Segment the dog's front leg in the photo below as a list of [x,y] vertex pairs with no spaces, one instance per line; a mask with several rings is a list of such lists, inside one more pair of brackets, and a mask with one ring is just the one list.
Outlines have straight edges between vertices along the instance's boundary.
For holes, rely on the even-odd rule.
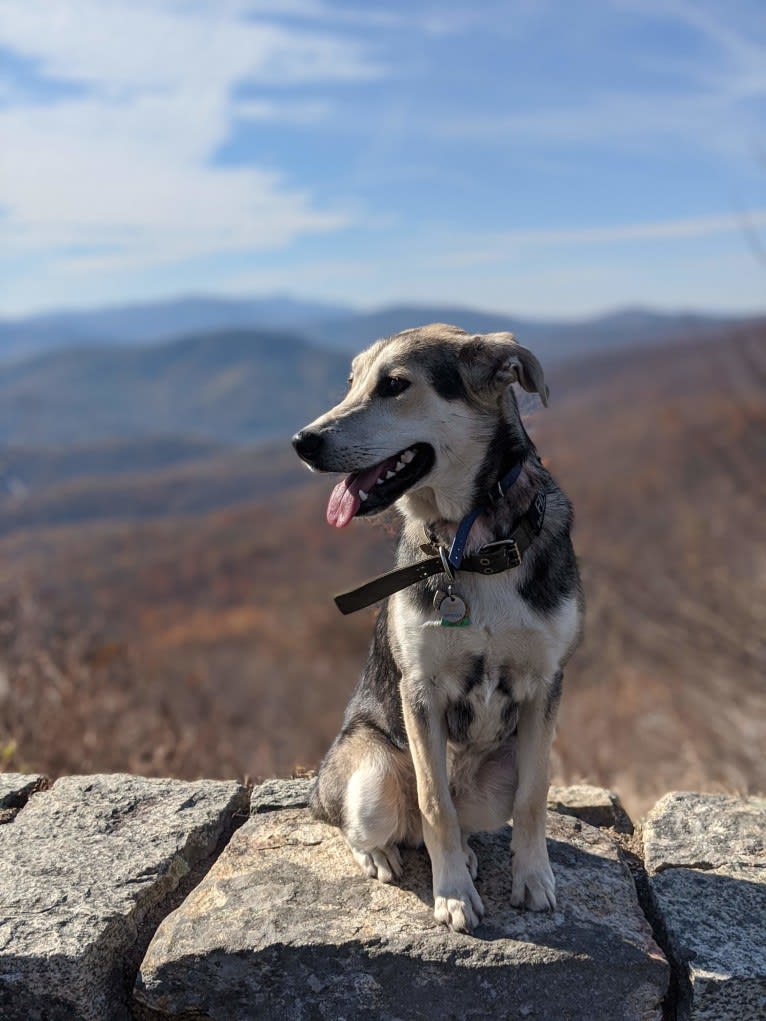
[[521,703],[518,724],[518,784],[514,802],[512,842],[512,886],[511,901],[514,906],[538,910],[556,909],[555,881],[549,862],[546,841],[546,823],[550,752],[554,731],[554,721],[544,694]]
[[402,683],[402,700],[405,724],[415,772],[419,807],[421,813],[424,839],[432,864],[435,919],[459,932],[470,932],[480,921],[485,911],[470,874],[457,815],[450,793],[447,766],[447,741],[444,714],[425,704],[422,693],[428,681],[405,678]]

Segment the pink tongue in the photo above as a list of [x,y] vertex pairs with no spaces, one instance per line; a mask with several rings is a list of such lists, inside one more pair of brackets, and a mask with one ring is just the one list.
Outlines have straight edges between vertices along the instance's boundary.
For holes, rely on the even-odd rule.
[[387,470],[393,458],[360,473],[352,473],[334,487],[327,506],[326,517],[328,524],[340,528],[347,526],[357,512],[361,504],[359,489],[369,493],[380,476]]

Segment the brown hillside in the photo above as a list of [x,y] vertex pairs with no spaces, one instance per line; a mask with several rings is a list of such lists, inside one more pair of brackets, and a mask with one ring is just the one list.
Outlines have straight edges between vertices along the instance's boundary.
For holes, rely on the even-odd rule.
[[[185,776],[286,773],[297,765],[315,766],[333,735],[364,656],[373,612],[342,619],[331,603],[332,593],[390,565],[391,526],[357,524],[339,535],[323,523],[328,481],[307,476],[304,484],[260,502],[202,516],[129,524],[92,524],[14,534],[1,541],[0,738],[7,764],[57,773],[123,769]],[[552,407],[532,417],[539,450],[574,500],[577,513],[576,546],[581,557],[589,607],[587,640],[568,670],[554,765],[558,780],[586,778],[619,788],[635,811],[668,788],[765,789],[766,518],[763,514],[766,456],[766,328],[751,327],[709,343],[586,360],[551,373]]]

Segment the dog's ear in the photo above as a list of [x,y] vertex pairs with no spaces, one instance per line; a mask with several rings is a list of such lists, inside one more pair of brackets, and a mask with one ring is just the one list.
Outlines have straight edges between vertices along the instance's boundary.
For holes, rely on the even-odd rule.
[[518,343],[511,333],[496,333],[473,337],[461,347],[460,362],[469,384],[476,392],[495,393],[503,391],[513,382],[518,382],[528,393],[538,393],[544,406],[548,405],[549,390],[545,382],[541,364],[532,352]]

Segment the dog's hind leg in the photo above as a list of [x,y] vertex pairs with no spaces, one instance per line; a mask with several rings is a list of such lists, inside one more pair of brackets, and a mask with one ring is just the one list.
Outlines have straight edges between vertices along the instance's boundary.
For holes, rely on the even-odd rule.
[[422,838],[412,765],[409,757],[371,728],[360,726],[350,733],[342,734],[333,746],[321,768],[313,803],[315,814],[342,829],[356,861],[369,877],[388,883],[400,876],[402,869],[398,844],[417,845]]
[[403,838],[401,821],[402,809],[398,780],[390,765],[378,756],[361,763],[350,778],[346,790],[343,829],[355,859],[365,873],[371,878],[376,878],[385,883],[401,876],[402,866],[397,842]]

